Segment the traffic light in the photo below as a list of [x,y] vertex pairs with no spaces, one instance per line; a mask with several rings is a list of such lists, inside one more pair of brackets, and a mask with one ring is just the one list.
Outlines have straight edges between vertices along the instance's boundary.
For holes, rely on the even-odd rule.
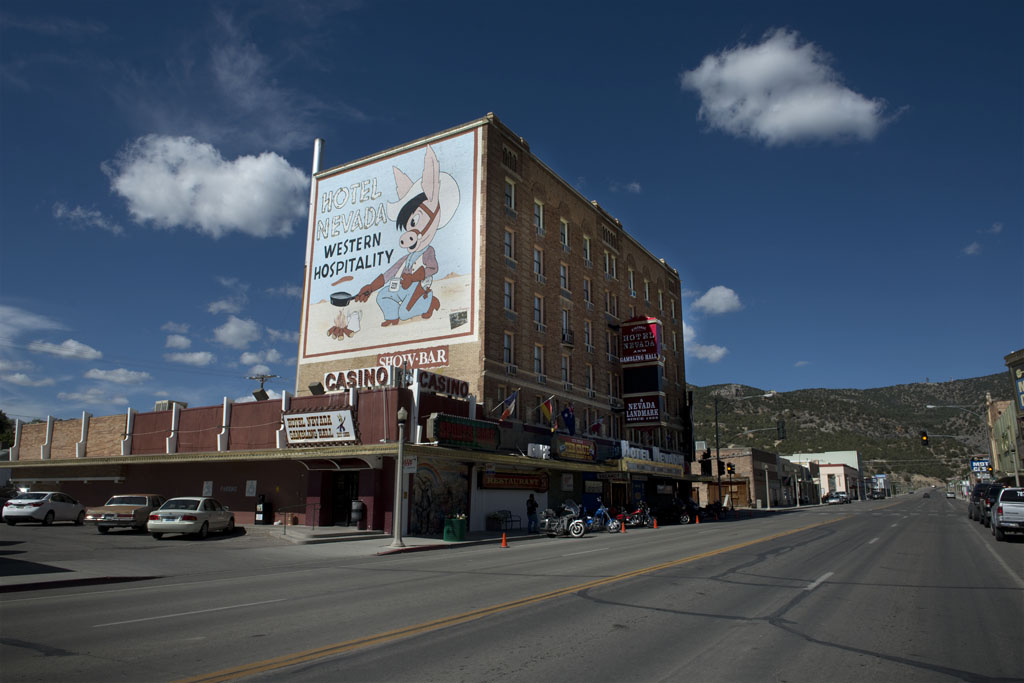
[[930,446],[929,445],[928,435],[926,431],[921,431],[920,434],[921,444],[926,447]]
[[781,419],[777,421],[777,439],[781,440],[786,438],[786,432],[785,421]]
[[725,473],[725,463],[723,463],[720,459],[718,462],[718,474],[721,475]]
[[726,466],[727,473],[731,475],[735,473],[735,465],[732,463],[728,463]]

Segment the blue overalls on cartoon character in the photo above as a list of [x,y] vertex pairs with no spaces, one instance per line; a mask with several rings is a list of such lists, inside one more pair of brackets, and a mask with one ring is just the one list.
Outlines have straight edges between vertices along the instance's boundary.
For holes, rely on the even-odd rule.
[[354,299],[364,303],[372,292],[379,290],[376,300],[383,314],[382,327],[417,317],[428,319],[440,308],[440,302],[431,289],[433,276],[439,271],[435,250],[430,244],[437,231],[451,220],[459,203],[459,188],[450,175],[439,171],[439,163],[433,150],[429,145],[425,152],[423,177],[414,184],[397,166],[393,168],[399,200],[388,204],[388,215],[402,233],[398,244],[409,253],[391,265],[388,270],[376,277],[373,282],[363,287]]

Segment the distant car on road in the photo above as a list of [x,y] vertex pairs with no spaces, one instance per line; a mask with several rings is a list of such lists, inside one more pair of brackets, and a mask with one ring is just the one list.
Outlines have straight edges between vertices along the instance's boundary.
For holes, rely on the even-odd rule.
[[924,492],[922,498],[930,498],[930,493],[928,492]]
[[200,539],[204,539],[210,531],[223,531],[228,534],[234,531],[235,523],[233,513],[214,498],[204,497],[181,497],[168,500],[157,510],[149,515],[147,527],[153,538],[159,540],[167,533],[191,534]]
[[991,512],[991,524],[992,532],[997,541],[1004,541],[1006,533],[1024,533],[1024,488],[1008,487],[1001,490]]
[[2,514],[3,520],[9,525],[31,521],[40,522],[44,525],[50,525],[56,521],[71,521],[78,525],[83,525],[85,516],[84,506],[69,495],[59,492],[46,492],[39,491],[21,493],[4,504]]
[[102,506],[87,508],[85,522],[95,526],[101,534],[109,533],[110,529],[122,527],[131,528],[137,531],[146,531],[150,513],[161,506],[166,500],[163,496],[152,494],[123,494],[113,496]]
[[949,499],[955,499],[956,495],[955,493],[951,491],[947,491],[946,494],[946,498]]
[[823,502],[830,505],[848,503],[850,502],[848,496],[843,492],[834,491],[829,493],[823,498]]

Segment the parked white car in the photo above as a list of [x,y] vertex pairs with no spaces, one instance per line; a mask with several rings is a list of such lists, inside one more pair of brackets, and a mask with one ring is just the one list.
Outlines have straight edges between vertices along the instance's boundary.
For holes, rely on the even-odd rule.
[[6,502],[3,507],[2,517],[5,522],[12,526],[19,522],[40,522],[44,525],[49,525],[56,521],[71,521],[78,525],[83,525],[85,517],[85,506],[70,496],[60,492],[46,492],[38,491],[21,493]]
[[229,533],[234,532],[235,524],[233,513],[214,498],[204,497],[178,497],[166,501],[160,508],[149,515],[147,527],[154,539],[161,539],[165,533],[193,534],[200,539],[204,538],[212,531],[222,531]]

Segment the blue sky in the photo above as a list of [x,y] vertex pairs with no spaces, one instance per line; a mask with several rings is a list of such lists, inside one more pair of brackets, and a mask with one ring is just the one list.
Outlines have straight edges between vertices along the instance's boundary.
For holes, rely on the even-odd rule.
[[312,140],[325,138],[325,169],[494,112],[550,167],[613,215],[651,251],[679,270],[683,286],[687,380],[698,385],[736,382],[781,391],[813,387],[870,387],[971,377],[1004,371],[1002,356],[1024,345],[1022,108],[1024,4],[1018,2],[700,3],[525,2],[510,4],[391,2],[41,2],[0,4],[0,411],[24,419],[147,410],[163,397],[205,406],[249,396],[257,373],[280,375],[266,384],[272,395],[294,388]]

